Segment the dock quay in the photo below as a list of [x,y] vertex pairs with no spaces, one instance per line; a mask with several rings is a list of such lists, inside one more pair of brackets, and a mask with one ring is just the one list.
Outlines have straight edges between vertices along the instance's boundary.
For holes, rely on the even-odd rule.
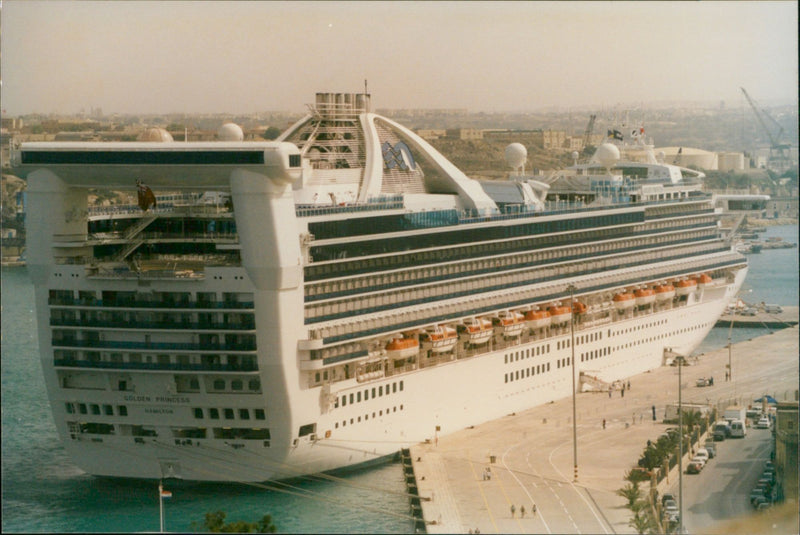
[[[632,514],[616,491],[625,485],[624,474],[634,467],[648,440],[656,440],[670,425],[663,422],[666,405],[678,401],[678,368],[665,366],[632,377],[625,393],[588,392],[577,394],[577,468],[574,464],[573,447],[572,397],[569,397],[450,434],[438,436],[410,448],[409,455],[427,533],[637,533],[628,523]],[[733,345],[730,352],[726,347],[692,358],[681,371],[682,402],[710,404],[722,408],[734,403],[748,405],[766,392],[779,400],[797,400],[800,377],[798,327],[794,326]],[[696,387],[698,377],[715,377],[714,386]],[[733,379],[725,382],[725,371],[730,356]]]
[[782,306],[782,312],[776,314],[766,313],[760,308],[754,316],[747,316],[739,314],[725,314],[720,317],[716,324],[717,327],[730,327],[731,325],[735,328],[755,328],[762,327],[774,329],[780,329],[798,324],[798,318],[800,315],[800,307],[796,306]]

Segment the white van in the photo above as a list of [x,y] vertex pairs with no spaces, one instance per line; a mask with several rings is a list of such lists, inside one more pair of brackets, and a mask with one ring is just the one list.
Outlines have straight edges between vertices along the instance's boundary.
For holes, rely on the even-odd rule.
[[776,304],[766,304],[765,307],[765,313],[770,314],[778,314],[782,313],[782,307]]
[[746,435],[746,425],[742,420],[736,419],[731,422],[731,438],[739,437],[744,438]]

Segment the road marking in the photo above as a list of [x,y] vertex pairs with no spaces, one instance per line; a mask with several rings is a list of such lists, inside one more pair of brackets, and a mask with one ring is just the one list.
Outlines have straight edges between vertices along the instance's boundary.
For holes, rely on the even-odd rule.
[[[482,487],[479,482],[478,486],[480,493],[490,517],[493,526],[496,533],[501,533],[496,523],[487,499]],[[475,470],[474,464],[471,459],[469,452],[467,452],[467,459],[476,481],[478,481],[477,474]]]

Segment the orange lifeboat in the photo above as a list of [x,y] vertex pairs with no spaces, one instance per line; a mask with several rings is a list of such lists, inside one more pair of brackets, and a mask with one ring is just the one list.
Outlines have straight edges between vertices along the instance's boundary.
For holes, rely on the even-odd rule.
[[628,309],[632,307],[636,304],[636,299],[634,293],[627,292],[625,293],[621,293],[614,295],[613,300],[614,305],[616,309],[620,310],[624,310]]
[[642,289],[637,289],[634,293],[637,305],[642,306],[648,305],[653,303],[656,299],[656,291],[647,287]]
[[385,347],[388,357],[392,359],[402,359],[416,355],[419,351],[419,341],[415,338],[407,338],[402,336],[398,336],[390,341]]
[[674,286],[670,284],[664,284],[655,288],[656,299],[659,301],[666,301],[670,300],[675,297],[676,292]]
[[547,308],[551,318],[551,323],[555,325],[562,324],[567,322],[571,319],[572,313],[570,307],[566,306],[551,306]]
[[572,312],[575,314],[584,314],[587,310],[587,306],[583,303],[578,301],[574,301],[572,307]]
[[467,332],[469,336],[469,343],[473,345],[479,345],[487,342],[492,336],[494,332],[491,321],[484,318],[469,318],[464,320],[461,327],[463,331]]
[[497,320],[497,322],[502,328],[504,337],[515,337],[520,335],[525,326],[524,317],[522,314],[512,311],[504,311],[499,313]]
[[530,329],[536,329],[549,326],[551,322],[551,317],[549,312],[545,310],[530,310],[525,313],[525,319]]
[[676,290],[676,294],[679,296],[684,296],[690,294],[696,290],[698,285],[697,280],[691,279],[687,279],[679,281],[675,284]]
[[713,279],[708,275],[704,273],[704,274],[699,275],[696,279],[698,283],[698,287],[702,288],[703,287],[707,284],[711,283]]
[[423,337],[432,344],[431,350],[436,353],[449,351],[453,349],[458,341],[456,329],[449,326],[442,325],[438,325],[427,329],[423,332]]

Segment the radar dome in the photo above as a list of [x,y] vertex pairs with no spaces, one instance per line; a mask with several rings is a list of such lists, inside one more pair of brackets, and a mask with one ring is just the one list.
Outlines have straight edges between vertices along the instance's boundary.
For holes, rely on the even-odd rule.
[[605,167],[612,167],[620,158],[620,153],[618,148],[616,145],[608,143],[602,143],[597,149],[593,159]]
[[170,133],[162,128],[157,128],[149,128],[137,136],[137,141],[152,142],[173,142],[174,140]]
[[241,127],[236,124],[232,123],[224,123],[219,129],[217,133],[218,139],[221,141],[242,141],[244,137]]
[[513,168],[517,169],[523,166],[527,159],[527,150],[521,143],[512,143],[505,148],[505,158],[508,165]]

